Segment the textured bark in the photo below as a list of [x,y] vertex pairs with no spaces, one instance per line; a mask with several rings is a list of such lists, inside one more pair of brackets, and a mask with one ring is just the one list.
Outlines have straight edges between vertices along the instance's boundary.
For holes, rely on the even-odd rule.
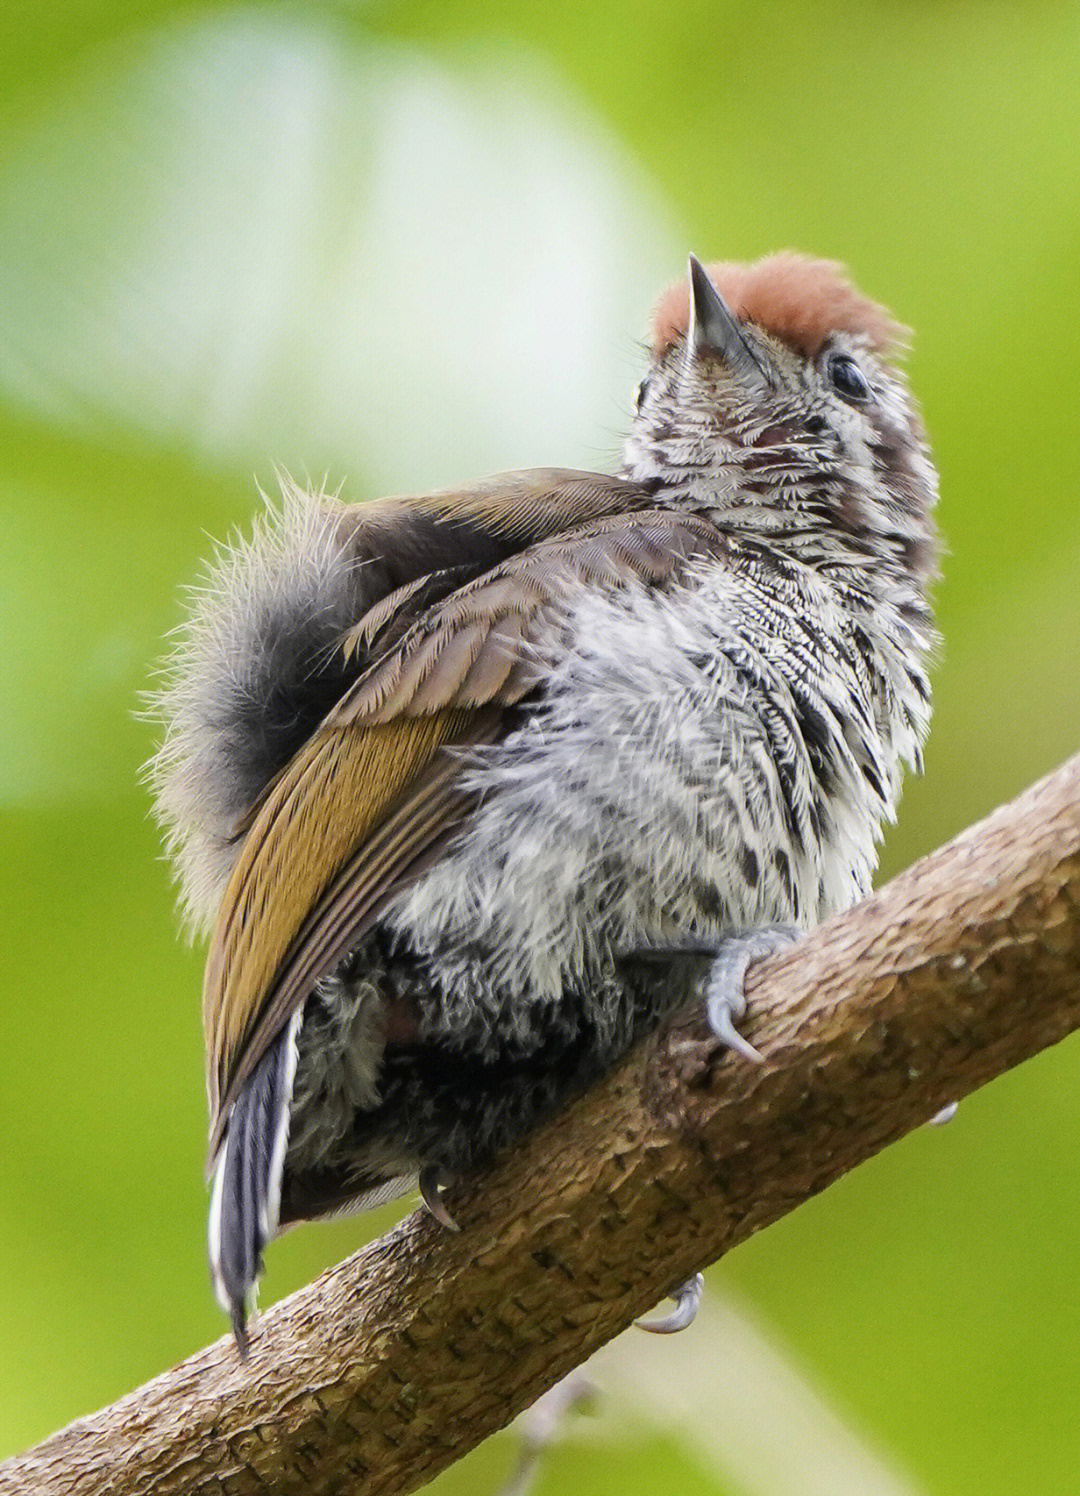
[[697,1018],[682,1019],[498,1165],[451,1193],[450,1206],[464,1229],[454,1236],[418,1214],[270,1311],[258,1326],[246,1365],[224,1339],[96,1415],[82,1419],[0,1469],[0,1493],[231,1493],[374,1493],[411,1491],[508,1420],[661,1297],[667,1288],[772,1222],[938,1110],[1080,1027],[1080,761],[1078,757],[788,953],[762,963],[751,973],[749,1035],[768,1057],[758,1068],[721,1052]]

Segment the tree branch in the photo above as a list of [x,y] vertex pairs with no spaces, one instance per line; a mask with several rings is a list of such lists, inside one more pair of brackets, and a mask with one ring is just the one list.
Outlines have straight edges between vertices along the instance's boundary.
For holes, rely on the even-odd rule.
[[634,1050],[614,1073],[493,1168],[453,1192],[453,1209],[464,1230],[453,1236],[419,1213],[270,1311],[261,1321],[246,1365],[224,1338],[102,1412],[78,1421],[0,1469],[0,1494],[196,1493],[375,1493],[412,1491],[512,1417],[684,1279],[958,1098],[1080,1027],[1080,756],[793,949],[754,968],[749,1033],[768,1059],[758,1068],[723,1053],[695,1016]]

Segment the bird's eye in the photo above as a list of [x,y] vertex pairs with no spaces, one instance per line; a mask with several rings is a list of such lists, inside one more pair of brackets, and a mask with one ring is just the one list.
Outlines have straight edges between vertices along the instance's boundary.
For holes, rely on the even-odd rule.
[[637,386],[634,399],[634,405],[635,411],[640,411],[642,405],[648,388],[648,378],[646,377],[641,380]]
[[828,376],[833,386],[842,398],[852,403],[865,403],[870,397],[871,393],[869,383],[856,362],[849,355],[837,354],[830,357],[827,367]]

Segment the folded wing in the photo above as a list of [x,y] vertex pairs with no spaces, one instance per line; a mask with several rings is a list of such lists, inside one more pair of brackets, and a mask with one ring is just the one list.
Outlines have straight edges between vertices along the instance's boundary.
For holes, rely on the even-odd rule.
[[495,741],[507,730],[511,710],[540,685],[567,648],[567,625],[580,590],[670,585],[695,558],[723,557],[727,542],[707,520],[693,515],[643,509],[589,520],[522,550],[414,615],[425,578],[409,578],[372,607],[341,643],[372,661],[277,779],[253,818],[224,897],[207,965],[204,1005],[211,1112],[211,1154],[219,1146],[231,1101],[317,981],[339,962],[404,886],[420,874],[467,819],[472,804],[461,782],[462,750]]

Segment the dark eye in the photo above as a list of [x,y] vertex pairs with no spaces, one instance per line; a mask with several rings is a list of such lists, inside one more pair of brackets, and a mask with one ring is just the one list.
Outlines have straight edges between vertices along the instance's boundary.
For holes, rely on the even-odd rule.
[[641,379],[636,389],[634,400],[634,405],[635,411],[640,411],[642,405],[648,388],[648,377]]
[[856,362],[849,355],[837,354],[830,357],[828,364],[828,375],[832,384],[842,398],[853,403],[863,403],[869,399],[871,392],[868,382]]

